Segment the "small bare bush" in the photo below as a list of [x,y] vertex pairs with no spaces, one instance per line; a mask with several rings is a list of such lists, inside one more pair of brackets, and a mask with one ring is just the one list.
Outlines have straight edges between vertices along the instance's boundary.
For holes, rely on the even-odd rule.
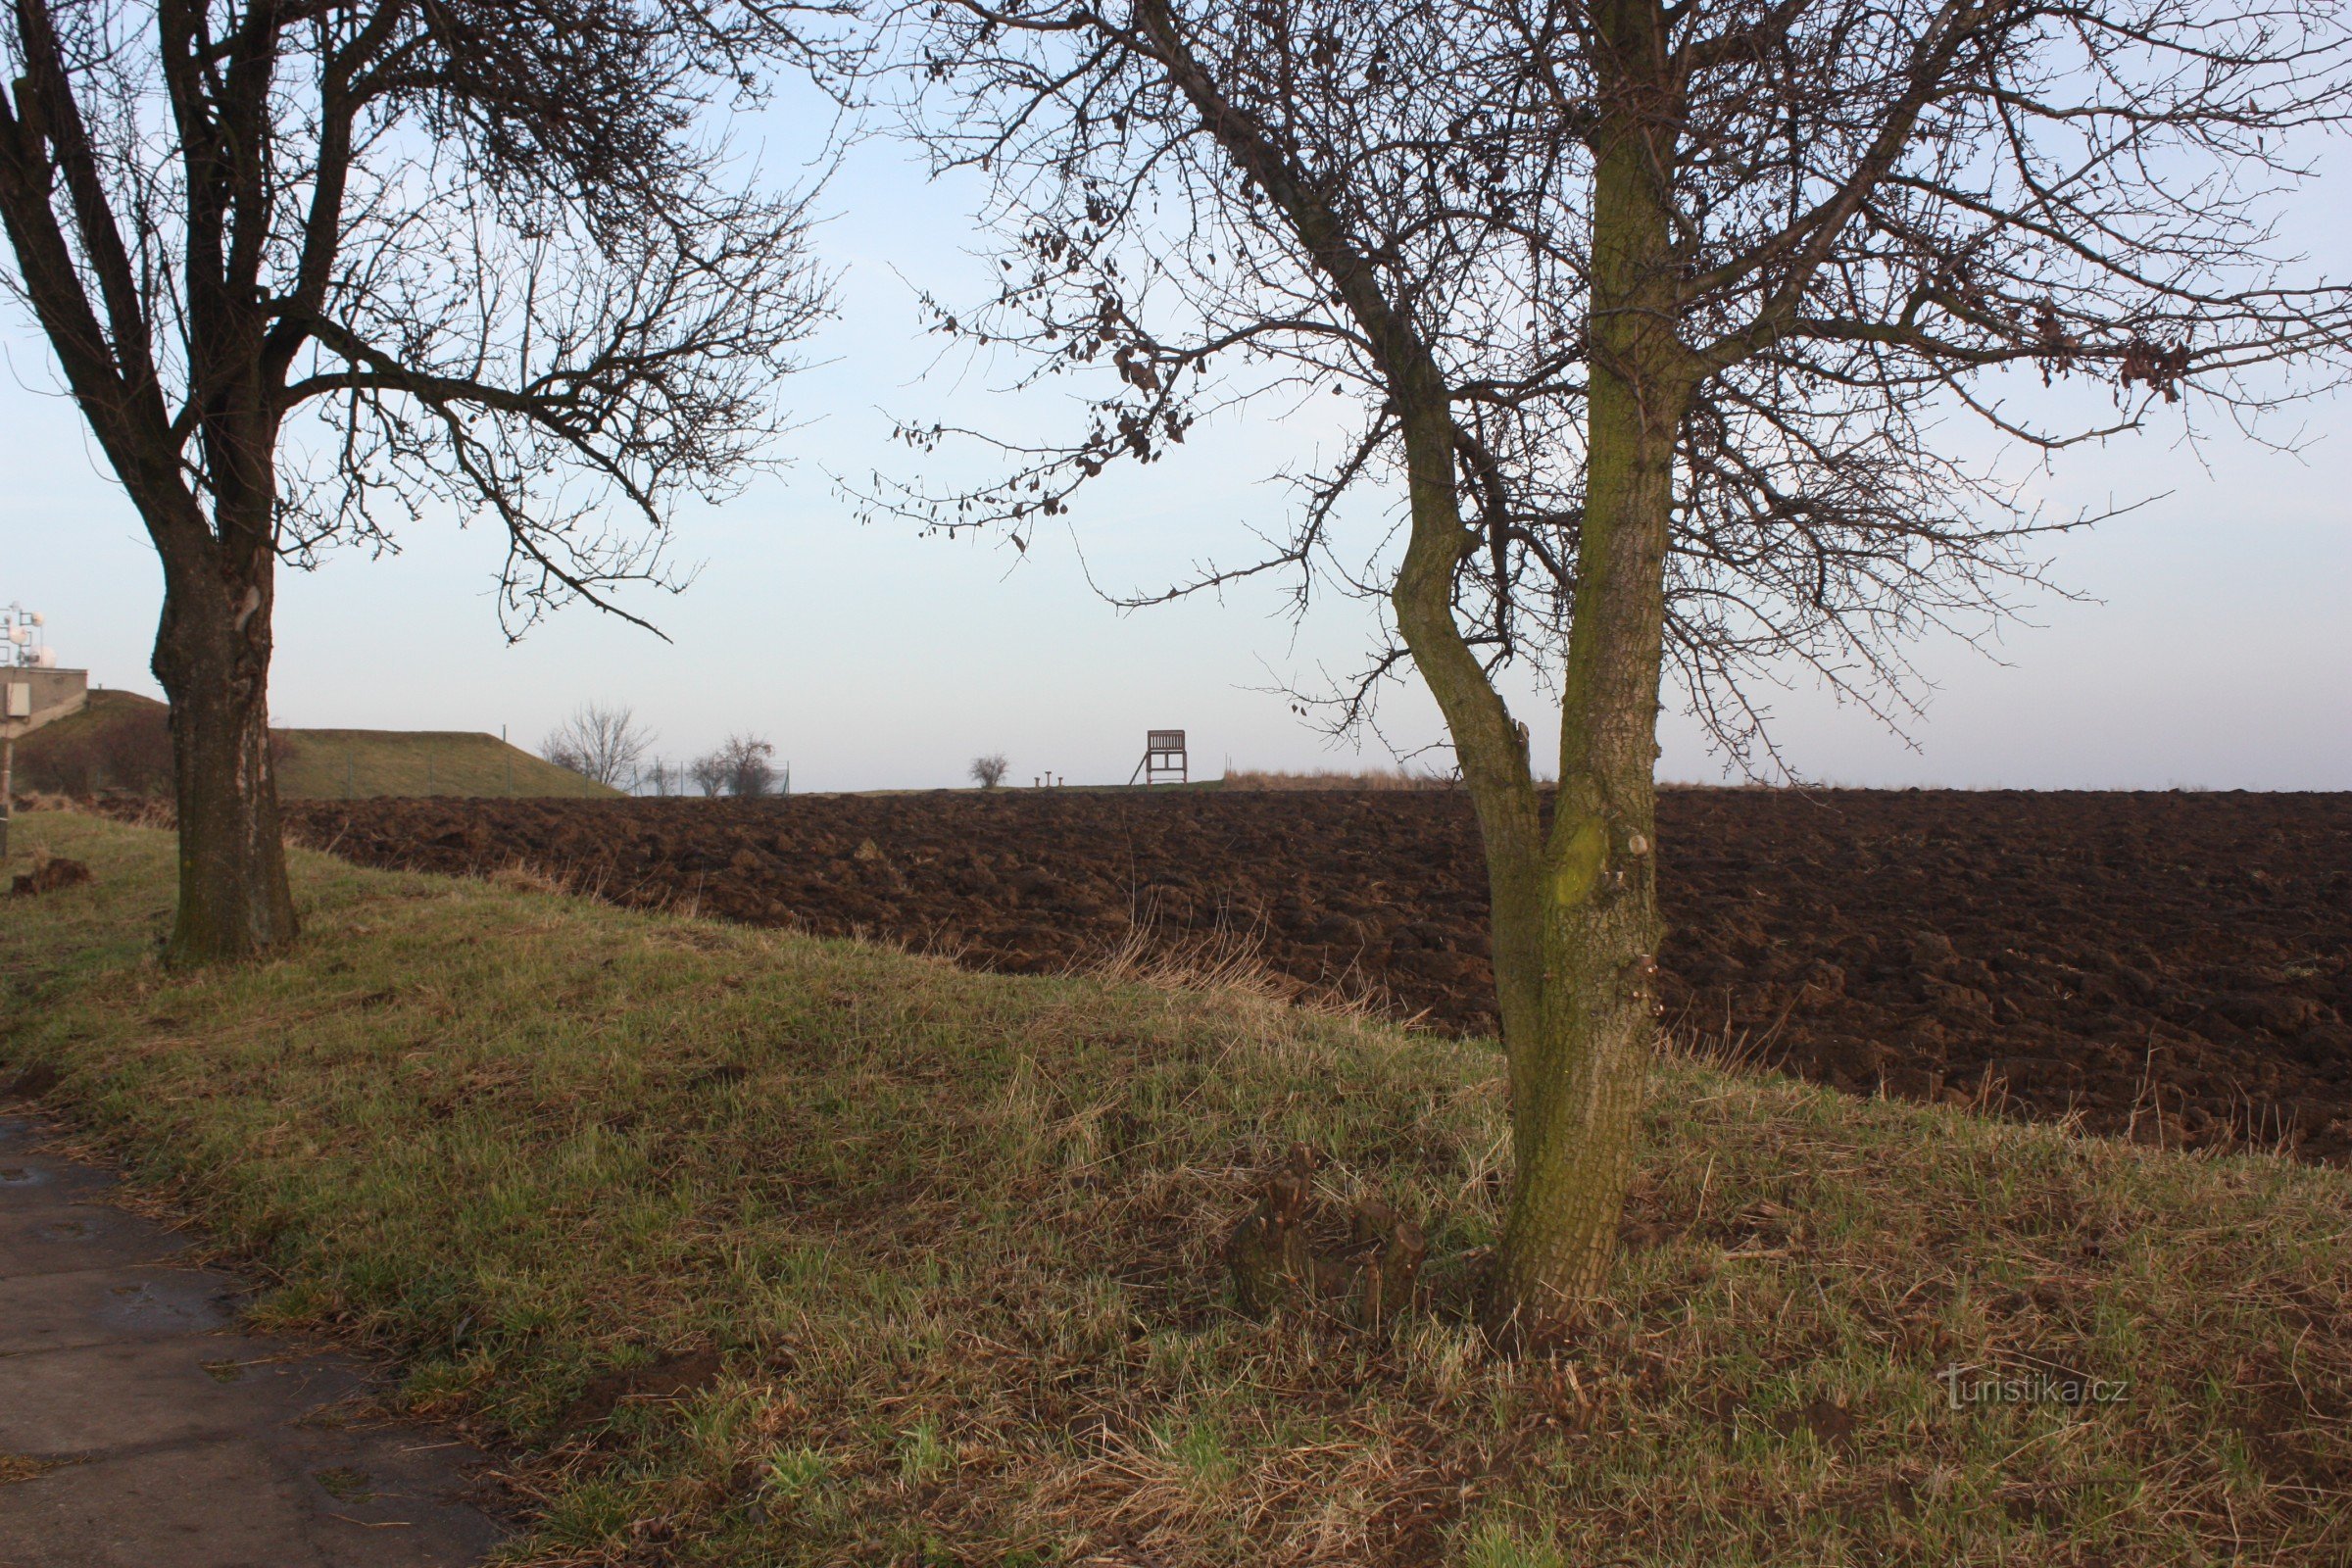
[[541,755],[552,763],[610,787],[622,788],[633,782],[638,764],[655,738],[635,721],[632,708],[587,703],[549,733],[542,743]]
[[724,794],[742,798],[760,798],[773,792],[777,777],[773,762],[774,745],[755,735],[730,735],[719,748],[696,760],[688,769],[689,776],[706,797],[713,797]]
[[1003,753],[982,756],[974,759],[969,765],[968,776],[982,789],[994,789],[1001,785],[1008,769],[1008,760]]

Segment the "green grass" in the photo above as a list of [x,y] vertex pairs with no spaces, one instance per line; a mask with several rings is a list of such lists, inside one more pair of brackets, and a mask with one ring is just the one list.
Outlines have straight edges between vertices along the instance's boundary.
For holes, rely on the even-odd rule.
[[[1492,1050],[1285,1008],[1240,985],[1202,992],[1120,977],[998,978],[881,949],[614,909],[528,885],[368,872],[298,852],[305,942],[285,959],[209,974],[166,974],[154,958],[170,910],[171,840],[99,820],[42,812],[20,819],[21,840],[87,860],[93,883],[38,900],[0,901],[0,1057],[62,1072],[50,1102],[274,1285],[257,1317],[374,1347],[399,1368],[399,1402],[509,1441],[532,1525],[514,1555],[530,1563],[1339,1565],[2331,1563],[2345,1561],[2352,1450],[2352,1186],[2343,1174],[2263,1158],[2199,1159],[1662,1060],[1651,1100],[1646,1161],[1610,1299],[1573,1349],[1550,1359],[1495,1360],[1464,1318],[1505,1145]],[[1377,1335],[1295,1315],[1260,1324],[1231,1310],[1217,1252],[1261,1165],[1294,1138],[1318,1146],[1333,1198],[1377,1191],[1431,1231],[1427,1301]],[[1951,1403],[1941,1368],[2004,1377],[2054,1366],[2126,1384],[2121,1399]]]
[[94,735],[121,723],[140,719],[161,719],[168,711],[164,704],[131,692],[99,688],[88,691],[81,710],[53,720],[19,741],[18,754],[20,761],[39,754],[40,749],[56,741]]

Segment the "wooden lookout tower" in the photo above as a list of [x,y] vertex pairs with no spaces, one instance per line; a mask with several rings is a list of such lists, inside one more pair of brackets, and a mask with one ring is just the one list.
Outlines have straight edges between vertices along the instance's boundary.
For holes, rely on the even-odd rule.
[[1147,785],[1168,781],[1189,782],[1189,766],[1185,730],[1148,730],[1147,752],[1129,781],[1131,785],[1140,780]]

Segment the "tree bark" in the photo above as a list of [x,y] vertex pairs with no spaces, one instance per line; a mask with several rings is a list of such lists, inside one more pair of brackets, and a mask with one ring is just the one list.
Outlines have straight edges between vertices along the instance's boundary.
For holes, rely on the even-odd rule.
[[179,853],[179,899],[167,960],[180,965],[251,957],[284,947],[297,936],[270,755],[267,696],[270,644],[270,564],[266,551],[245,577],[210,569],[167,569],[167,595],[151,666],[170,698]]
[[1540,857],[1490,831],[1496,978],[1509,1064],[1515,1169],[1489,1304],[1490,1323],[1512,1339],[1553,1339],[1571,1329],[1584,1304],[1604,1291],[1639,1149],[1640,1114],[1657,1035],[1656,954],[1663,931],[1655,897],[1654,763],[1664,624],[1664,567],[1672,524],[1677,438],[1696,372],[1678,338],[1670,199],[1653,127],[1673,125],[1662,19],[1654,0],[1618,0],[1595,11],[1604,116],[1594,166],[1586,494],[1569,648],[1561,682],[1561,783]]
[[1516,1175],[1506,1212],[1492,1312],[1516,1333],[1557,1333],[1604,1287],[1638,1152],[1639,1116],[1657,1033],[1656,954],[1662,932],[1655,897],[1654,758],[1663,607],[1662,567],[1671,505],[1673,432],[1604,373],[1594,375],[1591,473],[1570,652],[1563,683],[1562,770],[1533,919],[1539,929],[1505,941],[1501,923],[1531,919],[1529,911],[1497,909],[1497,971],[1537,955],[1541,976],[1510,981],[1509,989],[1538,991],[1541,1001],[1509,1045]]

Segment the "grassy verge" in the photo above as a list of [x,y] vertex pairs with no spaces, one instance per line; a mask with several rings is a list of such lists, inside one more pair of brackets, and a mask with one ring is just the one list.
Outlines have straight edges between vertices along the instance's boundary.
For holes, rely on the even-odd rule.
[[[987,976],[878,949],[622,911],[507,882],[389,875],[296,856],[308,935],[293,957],[225,973],[166,975],[152,956],[168,917],[171,842],[161,834],[52,812],[20,819],[22,839],[90,862],[92,884],[0,907],[0,1057],[58,1070],[50,1101],[279,1282],[261,1315],[371,1343],[397,1359],[408,1405],[475,1422],[518,1445],[538,1518],[518,1556],[542,1563],[1708,1564],[2336,1562],[2351,1542],[2352,1185],[2343,1174],[2258,1158],[2200,1160],[1667,1061],[1659,1067],[1646,1164],[1611,1303],[1572,1354],[1514,1363],[1488,1358],[1461,1311],[1493,1216],[1503,1126],[1493,1054],[1354,1019],[1291,1012],[1242,989]],[[1232,1310],[1217,1254],[1257,1169],[1293,1138],[1317,1145],[1335,1197],[1375,1191],[1427,1224],[1434,1257],[1422,1307],[1377,1335],[1294,1316],[1260,1324]],[[2102,1381],[2076,1404],[2048,1396],[2071,1375]]]

